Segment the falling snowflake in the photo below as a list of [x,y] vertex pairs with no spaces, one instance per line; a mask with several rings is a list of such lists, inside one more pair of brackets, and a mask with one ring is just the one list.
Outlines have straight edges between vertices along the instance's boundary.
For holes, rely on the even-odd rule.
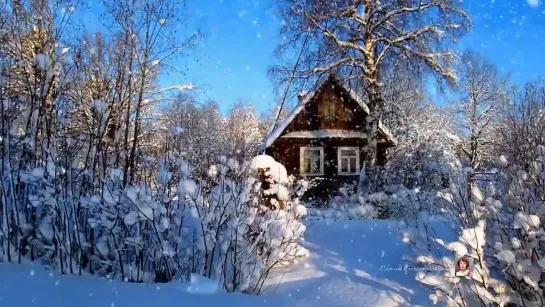
[[534,8],[539,6],[540,2],[539,0],[527,0],[527,4],[531,7],[535,7]]

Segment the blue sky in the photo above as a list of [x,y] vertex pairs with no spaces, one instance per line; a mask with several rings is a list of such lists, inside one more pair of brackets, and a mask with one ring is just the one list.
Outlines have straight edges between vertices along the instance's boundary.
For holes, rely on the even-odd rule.
[[[188,7],[190,14],[189,29],[200,29],[204,35],[194,52],[194,57],[175,61],[176,66],[187,66],[186,76],[171,75],[161,80],[165,85],[176,84],[182,82],[192,82],[198,89],[199,99],[203,101],[210,99],[217,101],[224,112],[236,101],[243,100],[254,104],[259,111],[264,112],[268,111],[274,103],[273,86],[267,76],[267,69],[274,61],[273,50],[281,39],[279,32],[281,21],[274,11],[274,0],[188,0]],[[542,0],[466,0],[465,4],[471,16],[473,25],[471,33],[460,42],[458,48],[471,48],[481,52],[487,56],[505,73],[509,73],[515,83],[521,84],[545,75],[545,5]]]

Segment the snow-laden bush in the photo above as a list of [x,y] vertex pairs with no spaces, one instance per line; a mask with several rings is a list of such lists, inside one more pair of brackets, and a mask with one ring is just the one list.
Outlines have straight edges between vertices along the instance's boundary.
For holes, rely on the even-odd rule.
[[[406,228],[402,231],[403,241],[411,246],[413,253],[406,258],[411,264],[421,268],[417,273],[416,280],[430,287],[430,298],[435,304],[439,302],[445,303],[449,306],[488,306],[501,303],[502,297],[497,291],[502,285],[501,281],[492,277],[486,255],[487,216],[486,203],[479,188],[473,187],[470,194],[465,185],[453,185],[450,189],[439,194],[445,201],[445,205],[442,216],[430,215],[426,212],[419,213],[417,221],[409,221]],[[471,273],[468,277],[455,276],[456,259],[464,256],[471,260]]]
[[326,204],[319,207],[309,208],[308,212],[309,218],[316,219],[349,220],[358,219],[367,219],[376,217],[376,210],[372,205],[366,204],[360,199],[357,197],[354,185],[346,184],[339,188],[338,193],[339,195],[332,197]]
[[[308,252],[298,244],[306,229],[299,221],[307,211],[289,191],[285,168],[270,157],[260,156],[252,161],[241,163],[220,156],[205,177],[195,177],[192,167],[183,160],[166,158],[158,162],[154,177],[137,185],[123,185],[122,170],[111,169],[101,188],[97,193],[78,199],[56,193],[51,178],[57,174],[54,165],[48,164],[30,171],[21,179],[34,191],[28,199],[36,214],[32,216],[19,215],[13,223],[5,219],[6,211],[2,211],[2,254],[5,261],[20,259],[39,260],[65,273],[80,274],[84,272],[135,282],[164,282],[176,279],[189,280],[193,273],[216,280],[220,286],[228,291],[240,291],[258,293],[270,270],[277,265],[285,265],[297,257],[306,256]],[[265,201],[270,194],[285,204],[282,209],[267,208]],[[264,189],[258,170],[269,166],[270,188]],[[151,163],[144,171],[150,172],[155,168]],[[16,240],[18,233],[22,233],[21,240]]]
[[326,205],[319,208],[313,208],[309,209],[309,215],[311,218],[322,219],[322,218],[340,220],[346,219],[350,220],[355,219],[381,218],[399,220],[411,220],[416,218],[419,212],[425,211],[432,213],[438,213],[442,207],[442,200],[436,196],[436,192],[425,190],[419,188],[409,189],[403,186],[385,186],[381,192],[368,194],[364,194],[359,197],[356,196],[354,186],[350,185],[345,185],[339,189],[339,195],[332,198]]
[[[419,112],[405,124],[398,126],[396,133],[399,144],[388,151],[388,161],[385,166],[381,168],[381,180],[383,185],[400,185],[410,188],[418,188],[435,191],[449,186],[450,177],[457,175],[460,165],[456,152],[459,145],[462,141],[454,132],[450,118],[432,106],[425,106],[426,112]],[[414,112],[414,108],[410,108],[409,112]]]
[[403,186],[389,186],[385,188],[386,201],[384,205],[386,209],[385,216],[386,218],[398,220],[415,220],[420,212],[427,212],[430,214],[439,214],[444,206],[443,200],[437,197],[437,192],[418,188],[409,189]]
[[[436,232],[437,224],[431,223],[424,214],[416,223],[409,224],[404,234],[404,240],[412,246],[415,252],[411,260],[422,265],[442,267],[446,271],[419,272],[416,279],[432,287],[432,299],[436,301],[445,301],[448,305],[457,306],[543,306],[545,302],[544,291],[545,263],[543,259],[545,255],[545,233],[543,229],[545,189],[545,147],[539,146],[535,151],[536,158],[530,167],[511,164],[502,156],[498,160],[505,167],[499,171],[498,181],[489,188],[487,195],[474,184],[463,183],[454,185],[449,192],[440,194],[449,204],[444,208],[450,219],[440,229],[447,230],[447,234]],[[457,278],[453,273],[455,256],[467,255],[473,262],[472,272],[470,278]]]
[[388,152],[388,162],[384,166],[379,168],[379,188],[376,192],[361,196],[360,202],[374,206],[377,212],[377,217],[395,219],[415,219],[419,212],[425,211],[431,214],[437,213],[444,205],[436,196],[437,192],[447,189],[454,183],[465,180],[462,164],[458,159],[456,153],[456,146],[460,140],[448,130],[437,127],[428,131],[422,131],[416,126],[408,128],[399,138],[400,144]]
[[494,198],[489,200],[494,209],[494,218],[490,228],[491,261],[495,267],[499,268],[504,275],[507,300],[519,306],[543,306],[545,302],[545,245],[545,233],[542,222],[545,218],[545,146],[539,146],[533,151],[535,159],[530,165],[519,166],[510,163],[503,157],[499,158],[504,167],[503,181],[508,184],[506,190],[497,189],[498,195]]

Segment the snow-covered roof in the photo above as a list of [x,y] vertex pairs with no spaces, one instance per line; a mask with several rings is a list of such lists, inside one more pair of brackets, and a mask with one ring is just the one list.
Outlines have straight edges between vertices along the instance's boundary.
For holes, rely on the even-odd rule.
[[342,130],[326,129],[324,130],[302,131],[298,131],[290,132],[280,137],[282,138],[366,138],[366,134],[364,132],[358,131]]
[[[300,95],[300,99],[299,103],[286,117],[283,121],[277,123],[276,128],[269,133],[262,146],[262,150],[263,150],[271,146],[275,140],[279,138],[282,133],[287,127],[304,108],[306,105],[316,94],[320,92],[323,86],[328,83],[328,81],[332,80],[344,90],[348,93],[348,95],[361,106],[365,113],[369,114],[370,112],[369,108],[366,103],[365,100],[352,89],[338,80],[334,75],[330,75],[326,80],[321,83],[316,91],[311,92]],[[379,131],[383,133],[389,141],[397,145],[397,140],[389,130],[383,125],[382,121],[379,121]],[[316,130],[315,134],[321,130]],[[295,135],[297,134],[290,133],[290,135]]]
[[307,95],[302,98],[297,106],[289,113],[287,115],[285,119],[277,123],[276,128],[270,132],[265,141],[263,145],[263,149],[267,148],[272,145],[272,144],[281,134],[293,120],[304,108],[306,104],[314,94],[313,92],[305,94]]

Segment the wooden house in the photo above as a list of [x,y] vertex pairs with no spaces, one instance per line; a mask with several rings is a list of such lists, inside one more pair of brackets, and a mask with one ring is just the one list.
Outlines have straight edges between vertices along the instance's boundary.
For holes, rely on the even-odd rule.
[[[364,148],[366,144],[365,123],[369,110],[364,100],[354,91],[342,83],[335,76],[330,76],[312,92],[299,95],[299,103],[287,116],[284,121],[277,124],[275,129],[270,132],[263,145],[262,150],[286,167],[288,174],[300,177],[322,177],[326,179],[339,179],[344,182],[352,182],[358,178],[364,157]],[[379,137],[377,159],[378,164],[385,163],[387,148],[395,146],[397,141],[383,124],[379,122]]]

